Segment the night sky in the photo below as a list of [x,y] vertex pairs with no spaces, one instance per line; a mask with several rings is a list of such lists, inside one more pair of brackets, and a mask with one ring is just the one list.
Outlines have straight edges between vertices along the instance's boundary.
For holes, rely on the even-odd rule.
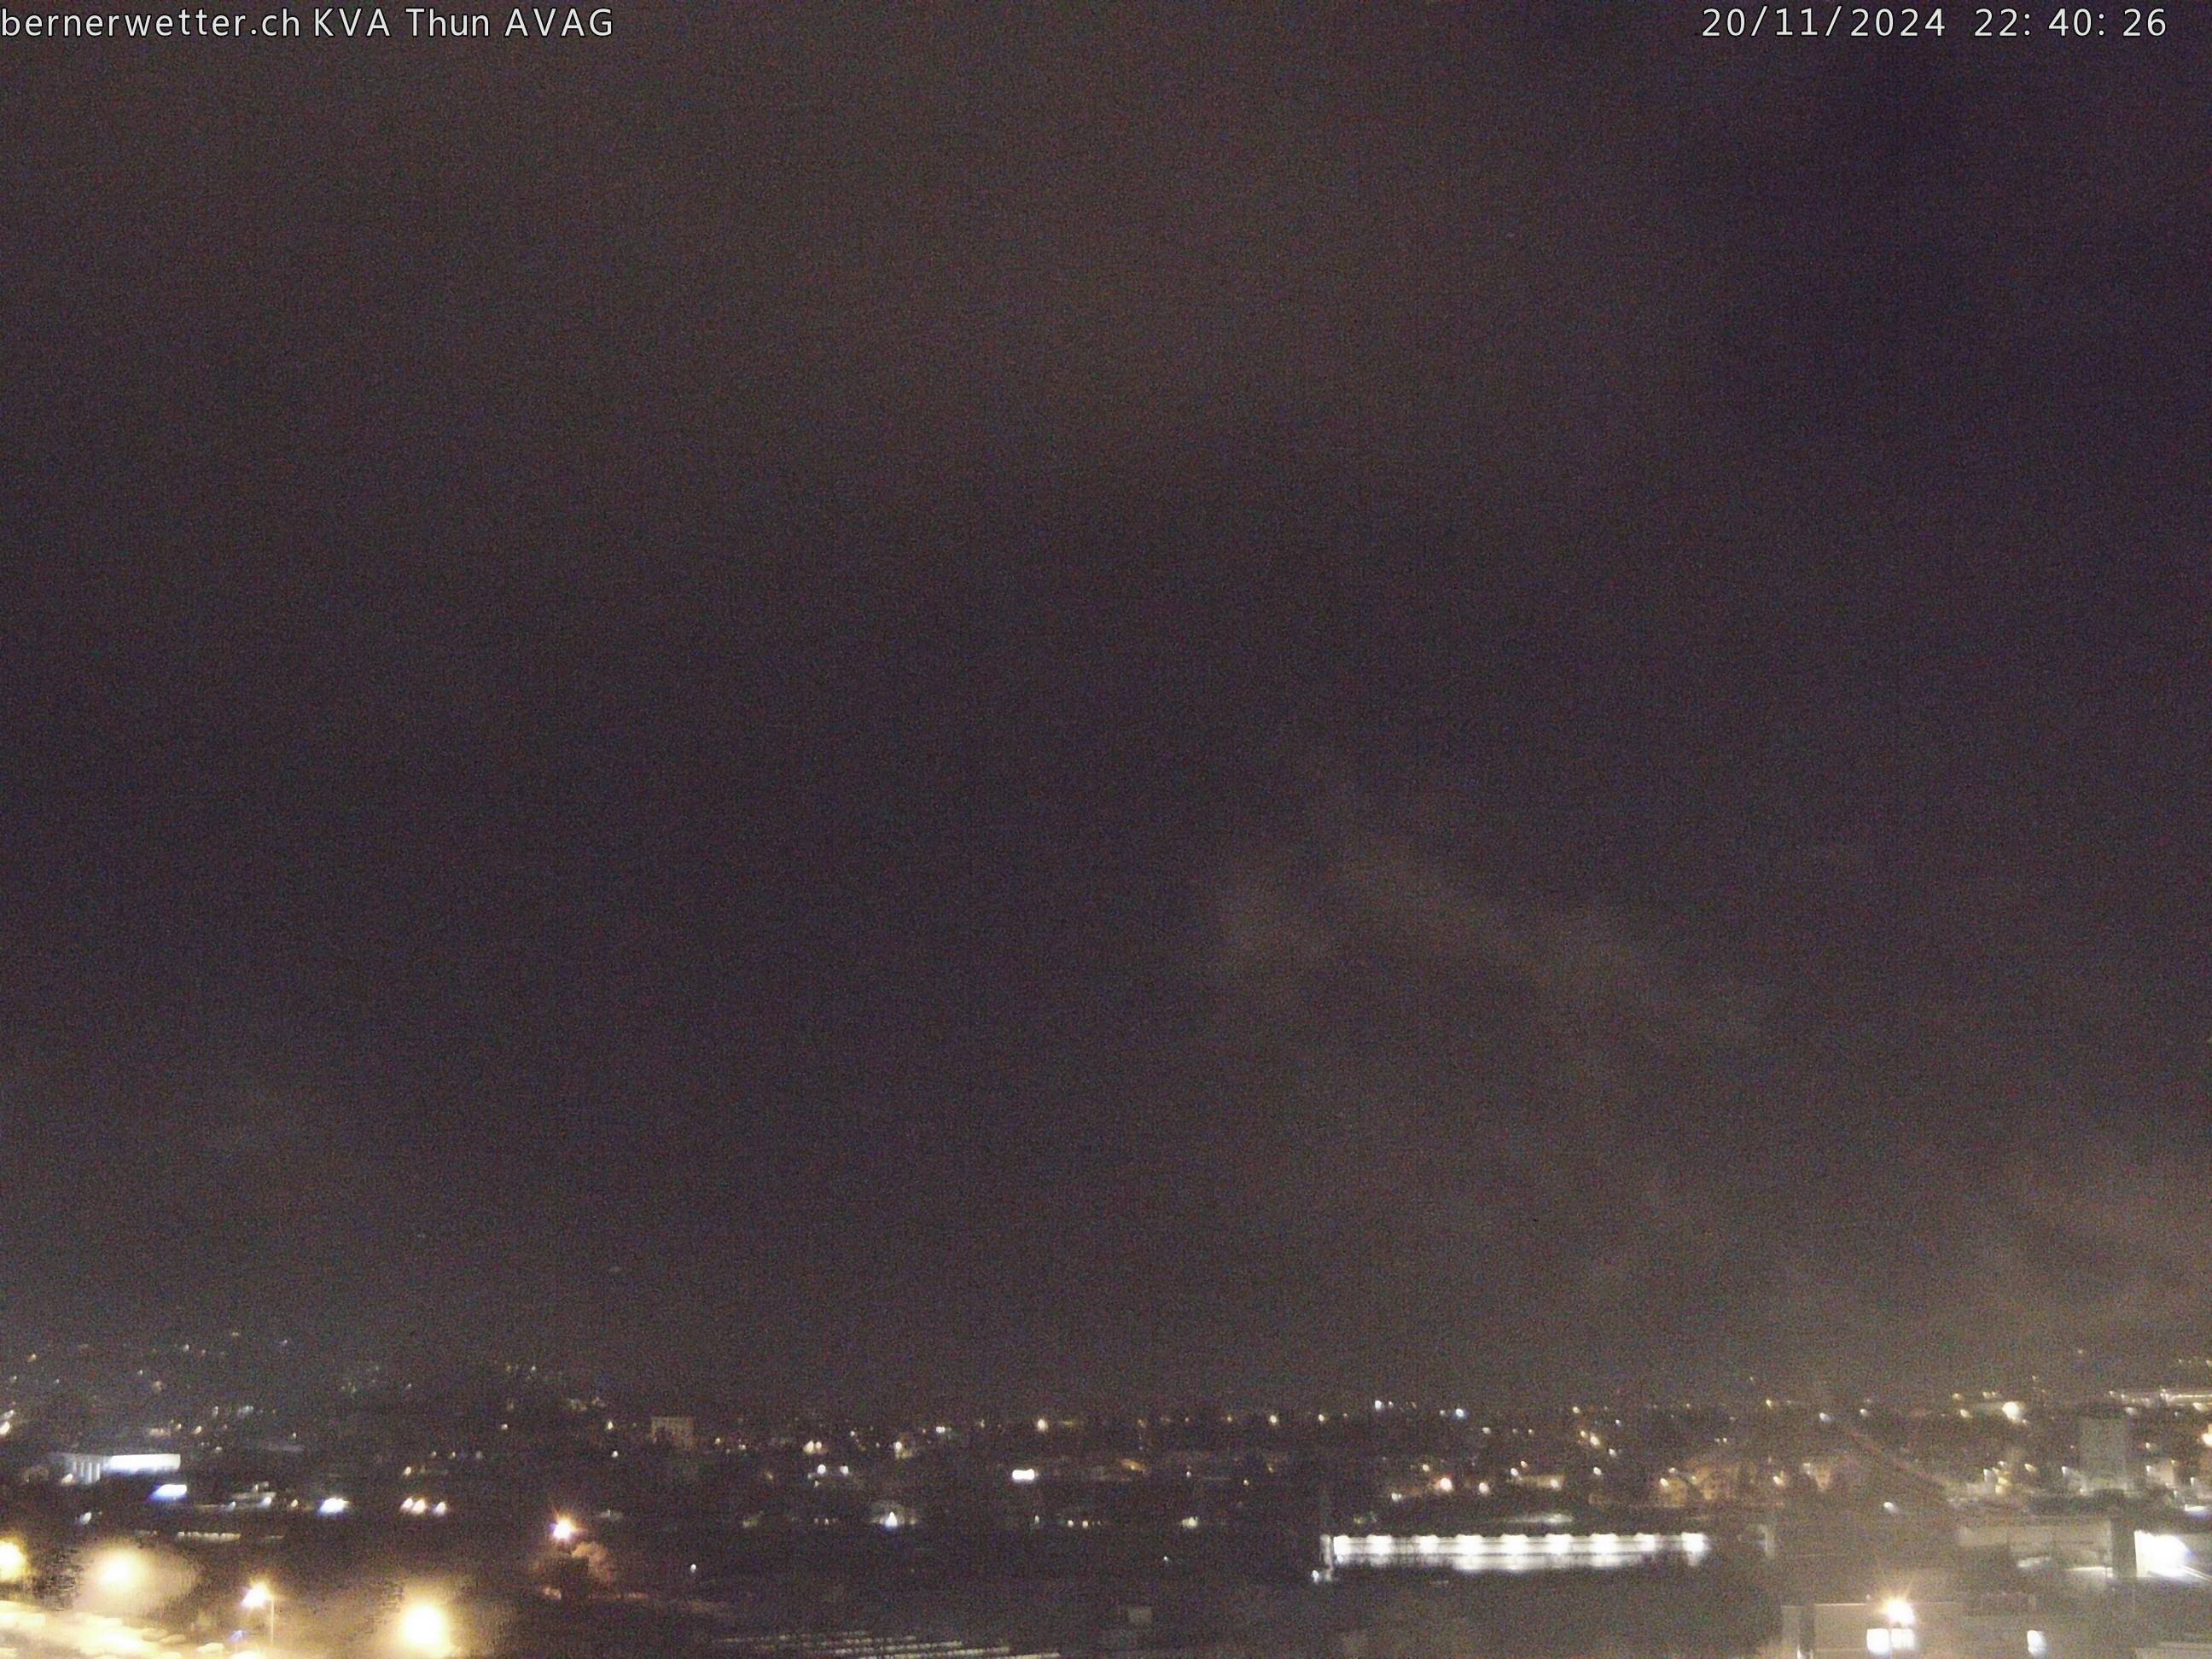
[[1943,42],[1709,41],[1691,5],[617,4],[611,41],[0,46],[0,1339],[252,1325],[345,1352],[521,1356],[787,1401],[1052,1402],[1390,1395],[1481,1401],[1764,1386],[1893,1389],[2166,1371],[2208,1349],[2208,683],[2212,20],[2178,6],[2165,40],[1975,42],[1960,7]]

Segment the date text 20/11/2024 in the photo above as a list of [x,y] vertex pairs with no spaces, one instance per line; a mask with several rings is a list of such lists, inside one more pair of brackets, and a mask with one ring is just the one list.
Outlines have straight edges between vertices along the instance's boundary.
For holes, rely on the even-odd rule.
[[1960,20],[1958,7],[1773,6],[1703,7],[1701,33],[1709,38],[1943,39],[1954,33],[1976,39],[2027,39],[2040,34],[2075,40],[2162,38],[2167,33],[2167,7],[2125,7],[2108,10],[2086,6],[1972,8],[1970,20]]

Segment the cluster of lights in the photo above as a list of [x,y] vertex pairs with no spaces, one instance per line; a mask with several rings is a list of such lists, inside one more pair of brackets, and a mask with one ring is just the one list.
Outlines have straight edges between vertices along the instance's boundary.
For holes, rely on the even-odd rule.
[[434,1500],[418,1495],[404,1498],[400,1504],[402,1514],[419,1517],[428,1516],[442,1517],[449,1514],[450,1505],[444,1500]]
[[[400,1609],[394,1628],[398,1644],[411,1659],[454,1659],[459,1651],[453,1620],[446,1607],[436,1601],[420,1596],[410,1599]],[[272,1645],[276,1640],[279,1598],[270,1582],[258,1578],[246,1585],[238,1606],[247,1613],[258,1615],[265,1620],[268,1640]],[[121,1553],[106,1558],[107,1562],[123,1561],[125,1558]],[[109,1569],[103,1564],[103,1577]]]
[[1328,1540],[1331,1566],[1439,1566],[1462,1572],[1522,1571],[1559,1567],[1612,1568],[1632,1565],[1674,1555],[1695,1564],[1711,1552],[1711,1539],[1705,1534],[1583,1534],[1554,1532],[1536,1535],[1521,1534],[1402,1537],[1389,1534],[1339,1535]]

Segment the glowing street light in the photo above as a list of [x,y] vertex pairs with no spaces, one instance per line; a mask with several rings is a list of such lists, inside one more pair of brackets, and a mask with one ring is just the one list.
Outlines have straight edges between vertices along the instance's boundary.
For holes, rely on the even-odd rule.
[[276,1596],[267,1580],[257,1580],[249,1584],[240,1599],[240,1607],[248,1612],[260,1612],[265,1614],[269,1641],[273,1645],[276,1640]]
[[409,1654],[419,1659],[451,1659],[455,1651],[452,1619],[445,1607],[428,1600],[408,1602],[400,1613],[398,1630],[400,1644]]
[[20,1583],[29,1576],[29,1559],[22,1545],[13,1539],[0,1539],[0,1584],[13,1584]]
[[551,1541],[557,1546],[566,1547],[575,1542],[580,1534],[580,1528],[577,1522],[568,1515],[556,1516],[550,1527],[550,1533]]
[[1881,1610],[1883,1624],[1867,1632],[1868,1654],[1880,1659],[1884,1656],[1905,1656],[1917,1650],[1917,1612],[1911,1601],[1905,1596],[1893,1596],[1883,1602]]
[[143,1553],[129,1548],[116,1548],[100,1556],[94,1566],[94,1580],[99,1589],[114,1594],[126,1594],[143,1588],[149,1575],[148,1565]]

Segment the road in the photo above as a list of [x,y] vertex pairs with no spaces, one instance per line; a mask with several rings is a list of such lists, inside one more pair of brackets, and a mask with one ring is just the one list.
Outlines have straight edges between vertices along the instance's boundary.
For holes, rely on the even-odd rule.
[[96,1613],[43,1608],[16,1601],[0,1600],[0,1659],[215,1659],[231,1651],[220,1643],[198,1644],[173,1633]]

